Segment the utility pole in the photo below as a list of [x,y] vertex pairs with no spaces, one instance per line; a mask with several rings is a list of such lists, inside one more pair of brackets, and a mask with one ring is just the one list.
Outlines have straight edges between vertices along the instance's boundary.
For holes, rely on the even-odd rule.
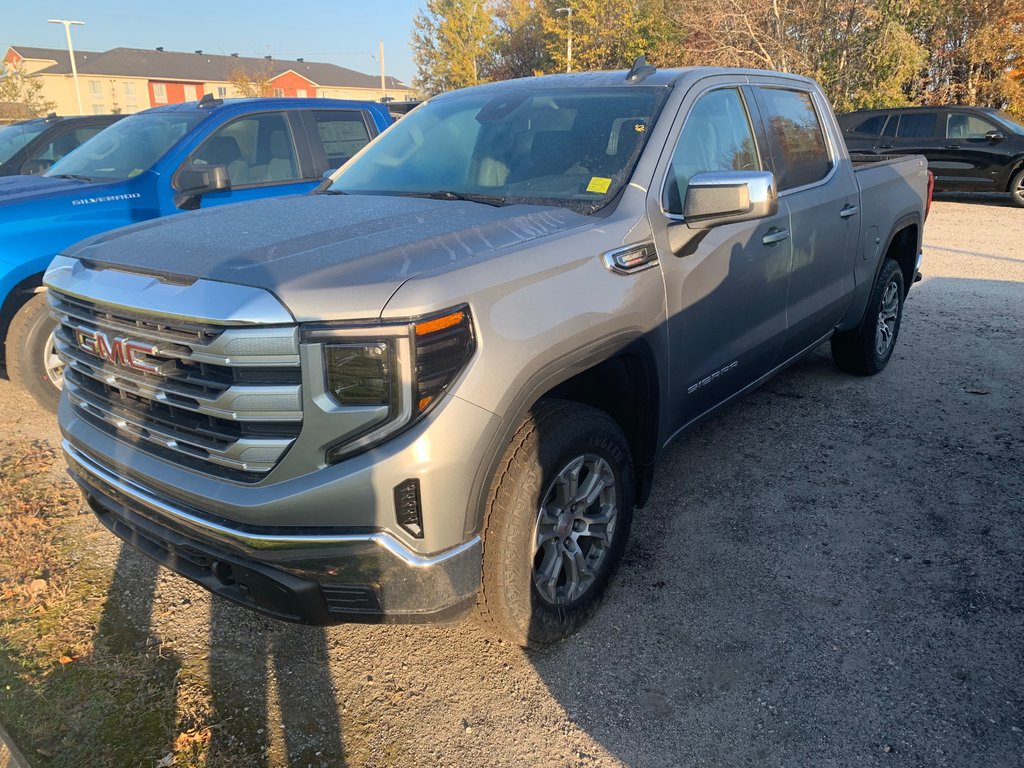
[[566,56],[567,60],[566,71],[567,73],[572,71],[572,15],[573,9],[570,7],[560,7],[555,9],[557,13],[566,13],[567,17],[568,34],[567,35],[567,47]]
[[73,77],[73,81],[78,108],[78,115],[84,115],[82,106],[81,93],[79,88],[76,62],[71,38],[70,29],[70,25],[84,25],[84,22],[72,20],[48,20],[48,23],[62,24],[65,29]]
[[382,101],[385,101],[387,97],[386,88],[385,70],[384,49],[383,39],[379,39],[380,73],[382,97]]

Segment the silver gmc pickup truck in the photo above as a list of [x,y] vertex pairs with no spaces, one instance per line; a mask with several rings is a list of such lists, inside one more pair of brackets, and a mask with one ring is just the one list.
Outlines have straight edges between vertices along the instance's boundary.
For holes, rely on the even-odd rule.
[[825,96],[809,79],[764,71],[705,68],[659,71],[639,61],[630,71],[561,75],[490,84],[435,97],[395,124],[310,195],[231,206],[122,229],[81,243],[56,259],[45,276],[67,378],[59,415],[68,465],[92,509],[112,532],[166,566],[224,597],[282,619],[308,623],[450,621],[475,608],[497,633],[522,644],[549,644],[573,632],[593,613],[621,557],[635,510],[649,497],[653,462],[681,432],[829,339],[838,368],[861,376],[882,371],[893,353],[907,291],[918,274],[930,181],[923,157],[852,162]]

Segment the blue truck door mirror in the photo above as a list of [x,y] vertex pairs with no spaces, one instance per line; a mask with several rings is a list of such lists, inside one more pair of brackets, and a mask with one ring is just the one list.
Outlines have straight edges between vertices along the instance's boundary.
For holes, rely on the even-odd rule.
[[175,186],[182,192],[192,195],[199,195],[210,192],[231,189],[230,177],[226,166],[221,164],[202,165],[190,164],[183,167],[178,173]]

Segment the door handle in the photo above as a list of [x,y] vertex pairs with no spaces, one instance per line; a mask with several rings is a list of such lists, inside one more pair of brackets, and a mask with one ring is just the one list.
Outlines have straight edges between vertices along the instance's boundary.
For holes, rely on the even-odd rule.
[[774,245],[787,239],[790,237],[790,233],[788,229],[773,228],[772,228],[762,237],[762,243],[769,246]]
[[961,149],[960,145],[956,144],[949,144],[944,146],[945,149]]
[[884,145],[878,145],[877,149],[885,149],[885,150],[894,148],[893,147],[893,145],[886,145],[882,144]]
[[858,214],[859,212],[859,208],[860,207],[848,204],[841,209],[839,216],[844,219],[847,219]]

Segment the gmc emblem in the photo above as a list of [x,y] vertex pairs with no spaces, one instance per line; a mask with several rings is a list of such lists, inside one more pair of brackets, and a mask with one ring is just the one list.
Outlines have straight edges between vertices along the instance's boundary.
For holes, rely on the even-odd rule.
[[142,356],[157,354],[157,347],[151,344],[129,340],[122,337],[116,337],[111,341],[105,333],[81,327],[75,327],[75,341],[81,350],[108,362],[140,371],[155,374],[159,372],[159,366],[148,361]]

